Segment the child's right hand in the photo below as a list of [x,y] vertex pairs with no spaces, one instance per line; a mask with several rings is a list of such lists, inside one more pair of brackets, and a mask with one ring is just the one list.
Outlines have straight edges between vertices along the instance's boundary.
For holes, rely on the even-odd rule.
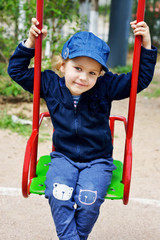
[[25,43],[25,46],[29,48],[35,48],[35,40],[41,33],[43,36],[44,39],[47,35],[47,31],[48,30],[44,29],[41,30],[37,28],[39,27],[37,27],[39,24],[38,20],[36,18],[32,18],[32,25],[29,31],[29,36]]

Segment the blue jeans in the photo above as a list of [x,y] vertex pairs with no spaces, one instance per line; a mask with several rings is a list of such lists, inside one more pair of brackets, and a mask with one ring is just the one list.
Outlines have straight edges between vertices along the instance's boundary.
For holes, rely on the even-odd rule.
[[45,197],[48,198],[51,209],[52,215],[55,223],[57,234],[60,240],[86,240],[94,225],[99,215],[99,210],[101,205],[104,201],[104,196],[106,195],[107,189],[111,182],[112,172],[115,168],[112,158],[108,159],[97,159],[87,163],[74,162],[62,154],[54,151],[51,155],[51,161],[49,169],[47,173]]

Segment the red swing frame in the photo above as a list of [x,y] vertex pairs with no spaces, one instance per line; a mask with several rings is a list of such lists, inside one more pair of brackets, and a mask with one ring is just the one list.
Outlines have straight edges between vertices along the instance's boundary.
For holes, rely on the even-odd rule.
[[[24,161],[22,179],[22,193],[25,198],[29,197],[29,186],[31,181],[36,175],[37,154],[38,148],[38,140],[39,128],[44,117],[50,117],[49,113],[47,112],[40,114],[40,93],[41,71],[42,44],[42,34],[36,39],[35,48],[35,56],[34,65],[35,69],[34,74],[34,87],[33,110],[33,119],[32,132],[30,137],[27,143]],[[131,87],[129,103],[128,114],[128,120],[124,117],[118,116],[110,116],[110,125],[112,137],[113,140],[114,134],[114,124],[116,120],[125,122],[124,123],[126,134],[125,149],[123,165],[123,175],[122,182],[124,186],[123,204],[128,205],[130,188],[132,165],[132,141],[134,122],[136,102],[137,89],[138,81],[139,69],[141,49],[141,36],[136,36],[135,39],[133,58],[132,76],[131,83]],[[43,10],[44,0],[37,0],[37,19],[39,22],[39,29],[42,29],[43,21]],[[145,0],[138,0],[137,17],[137,22],[143,21],[144,17],[145,7]]]

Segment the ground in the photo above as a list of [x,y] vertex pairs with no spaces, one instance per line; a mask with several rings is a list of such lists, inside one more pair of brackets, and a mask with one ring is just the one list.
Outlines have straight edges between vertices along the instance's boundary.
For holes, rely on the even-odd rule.
[[[139,96],[137,103],[133,143],[133,162],[132,179],[129,205],[124,206],[121,201],[104,200],[106,202],[102,205],[100,217],[89,239],[94,240],[100,239],[105,240],[109,239],[116,240],[126,240],[130,239],[141,240],[146,240],[150,239],[155,240],[159,239],[160,229],[159,215],[160,205],[160,195],[159,180],[160,164],[159,160],[160,152],[160,120],[159,116],[160,102],[160,98],[153,99],[149,99]],[[9,240],[14,239],[18,240],[23,239],[41,240],[46,239],[50,240],[57,239],[53,222],[47,200],[42,197],[33,195],[26,199],[22,198],[20,190],[21,186],[21,177],[26,141],[26,137],[21,136],[8,130],[0,130],[1,173],[0,176],[0,231],[0,239]],[[117,128],[115,142],[115,158],[123,158],[123,142],[124,136],[122,124],[117,124]],[[126,115],[128,100],[116,102],[113,107],[113,114],[117,114]],[[46,141],[39,144],[40,154],[47,153],[51,151],[51,141]],[[12,110],[15,114],[22,107],[21,104],[15,105],[12,104]],[[4,104],[7,108],[9,107],[11,112],[11,104]],[[28,109],[31,109],[31,104],[26,104]]]
[[[121,200],[116,201],[106,200],[102,206],[100,216],[88,240],[129,240],[155,240],[159,239],[160,231],[160,190],[159,186],[160,174],[159,176],[160,168],[160,98],[147,98],[142,95],[137,97],[136,115],[135,119],[133,141],[133,161],[132,178],[129,204],[127,206],[123,205]],[[55,230],[47,200],[40,196],[32,195],[27,199],[24,199],[21,194],[21,178],[24,154],[27,138],[7,130],[0,129],[0,157],[1,161],[0,186],[0,239],[7,240],[45,240],[55,240],[57,239]],[[32,111],[32,103],[16,103],[2,102],[1,109],[6,109],[11,114],[15,114],[24,111],[27,116],[31,119]],[[114,157],[117,159],[123,159],[124,141],[124,131],[122,123],[116,124]],[[118,102],[114,102],[113,107],[112,114],[127,116],[128,100]],[[39,143],[39,155],[45,154],[51,152],[51,140]],[[49,123],[46,120],[45,125],[46,131],[52,131]]]

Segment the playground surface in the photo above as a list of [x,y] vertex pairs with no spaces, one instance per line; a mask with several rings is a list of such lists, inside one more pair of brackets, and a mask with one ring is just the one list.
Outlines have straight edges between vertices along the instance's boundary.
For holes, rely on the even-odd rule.
[[[159,185],[160,179],[160,112],[160,98],[150,99],[138,95],[137,101],[136,114],[133,139],[133,166],[131,187],[129,204],[127,206],[123,205],[121,200],[116,201],[106,200],[102,206],[100,216],[88,240],[148,240],[150,239],[155,240],[159,239],[160,233],[160,189]],[[27,138],[21,136],[8,130],[0,130],[0,160],[1,164],[0,183],[0,239],[7,240],[56,240],[57,238],[49,207],[47,200],[43,197],[32,195],[27,199],[24,199],[21,194],[21,176],[25,149]],[[115,148],[114,157],[118,159],[123,159],[124,137],[124,131],[122,123],[117,123],[115,142]],[[28,103],[20,103],[16,104],[6,103],[5,108],[10,109],[10,112],[14,114],[22,109],[28,109],[28,115],[31,115],[32,106]],[[128,100],[114,103],[112,114],[127,116],[127,106]],[[51,150],[51,141],[48,140],[39,144],[39,155],[48,154]],[[48,122],[46,122],[46,128],[51,132],[51,128]]]

